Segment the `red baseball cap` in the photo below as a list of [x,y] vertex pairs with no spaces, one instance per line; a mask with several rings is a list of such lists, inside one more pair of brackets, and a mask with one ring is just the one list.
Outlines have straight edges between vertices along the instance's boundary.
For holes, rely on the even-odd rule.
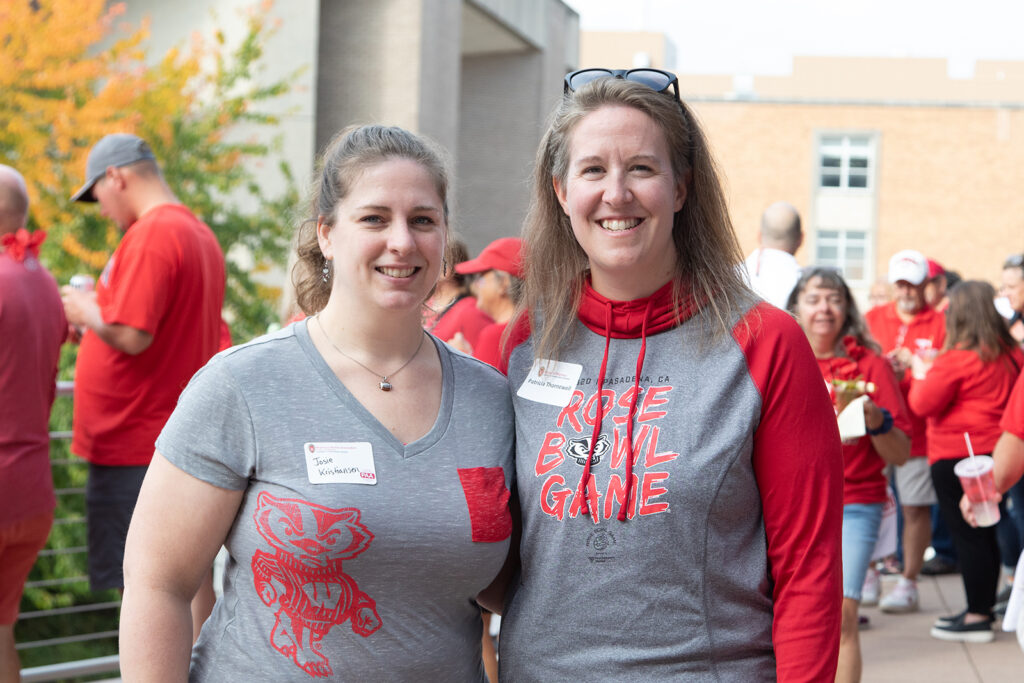
[[472,274],[485,272],[491,270],[498,270],[506,272],[518,278],[523,278],[521,255],[522,242],[519,238],[508,237],[497,239],[484,248],[478,257],[455,265],[455,272],[462,274]]
[[930,280],[945,274],[945,270],[941,264],[932,259],[927,259],[928,271],[927,279]]

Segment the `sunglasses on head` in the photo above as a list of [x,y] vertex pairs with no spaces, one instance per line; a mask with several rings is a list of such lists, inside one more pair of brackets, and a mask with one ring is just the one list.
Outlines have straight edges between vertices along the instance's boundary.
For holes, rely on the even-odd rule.
[[574,71],[566,75],[564,80],[563,95],[568,94],[593,81],[603,78],[616,78],[639,83],[648,87],[657,92],[666,92],[670,87],[675,98],[679,100],[678,80],[675,74],[662,70],[650,68],[641,68],[622,70],[599,68],[590,68]]

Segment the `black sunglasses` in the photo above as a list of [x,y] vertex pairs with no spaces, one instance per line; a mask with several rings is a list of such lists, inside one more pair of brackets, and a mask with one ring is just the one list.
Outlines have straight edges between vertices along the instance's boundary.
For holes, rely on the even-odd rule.
[[679,100],[678,80],[675,74],[662,70],[650,68],[642,68],[622,70],[599,68],[589,68],[574,71],[566,75],[564,80],[563,95],[568,94],[593,81],[603,78],[617,78],[642,84],[657,92],[666,92],[671,86],[673,95]]

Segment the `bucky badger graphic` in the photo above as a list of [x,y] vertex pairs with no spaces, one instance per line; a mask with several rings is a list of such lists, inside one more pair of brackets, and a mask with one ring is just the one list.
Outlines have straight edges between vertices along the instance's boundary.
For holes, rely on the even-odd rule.
[[[591,437],[583,437],[568,440],[563,449],[567,456],[574,459],[578,465],[584,466],[586,463],[591,441]],[[602,457],[610,448],[610,444],[605,434],[601,434],[595,446],[591,462],[591,466],[596,465],[601,461]]]
[[360,511],[355,508],[332,509],[297,499],[279,499],[263,490],[258,496],[254,519],[257,531],[273,548],[273,554],[257,550],[252,559],[255,587],[262,601],[269,607],[278,606],[275,623],[270,635],[270,645],[311,676],[327,677],[333,673],[329,660],[321,652],[320,642],[333,626],[350,621],[354,633],[366,638],[380,628],[381,621],[372,598],[360,591],[354,580],[343,571],[341,562],[359,556],[370,544],[375,536],[360,522]]

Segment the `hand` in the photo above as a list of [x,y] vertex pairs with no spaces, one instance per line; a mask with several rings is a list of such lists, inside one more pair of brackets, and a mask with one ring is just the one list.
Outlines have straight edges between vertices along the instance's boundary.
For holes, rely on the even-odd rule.
[[913,379],[918,380],[922,380],[924,379],[934,363],[934,356],[926,358],[921,355],[916,354],[911,357],[911,371]]
[[884,415],[879,407],[869,397],[863,405],[865,425],[867,429],[873,431],[879,429],[884,422]]
[[65,284],[61,289],[61,295],[66,317],[69,324],[74,327],[96,327],[95,320],[102,320],[99,306],[96,300],[96,291],[84,292]]
[[909,349],[901,347],[891,351],[886,355],[898,378],[902,376],[911,364],[913,355]]
[[462,352],[468,355],[472,355],[472,347],[471,345],[461,332],[457,332],[448,342],[449,345]]
[[[966,494],[963,494],[960,501],[959,506],[963,517],[969,526],[974,527],[978,527],[977,521],[973,511],[973,507]],[[1002,500],[1002,495],[996,492],[991,500],[994,502],[998,502]]]

